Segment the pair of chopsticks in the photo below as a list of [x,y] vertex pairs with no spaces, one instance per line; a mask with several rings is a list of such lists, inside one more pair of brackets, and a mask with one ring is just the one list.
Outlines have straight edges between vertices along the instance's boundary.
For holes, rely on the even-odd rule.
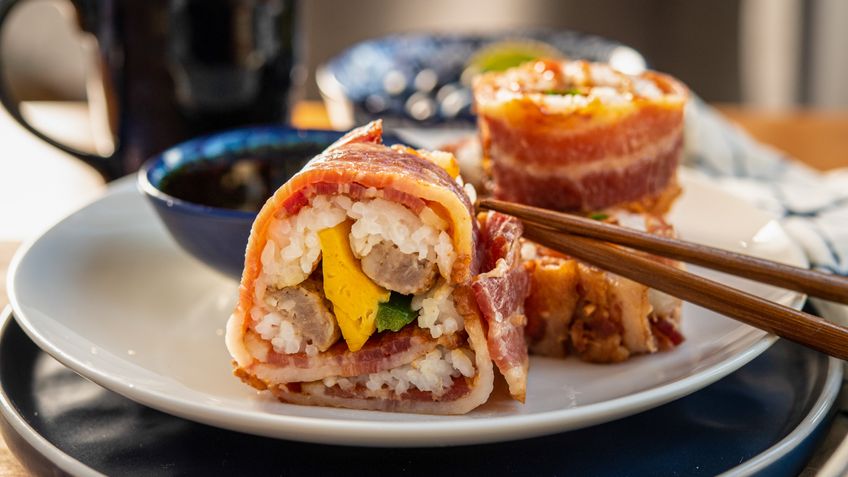
[[509,214],[522,220],[525,228],[524,237],[537,243],[697,305],[843,360],[848,359],[848,329],[818,317],[764,299],[628,251],[615,244],[686,262],[848,305],[848,279],[685,241],[664,237],[559,212],[493,199],[480,199],[481,208]]

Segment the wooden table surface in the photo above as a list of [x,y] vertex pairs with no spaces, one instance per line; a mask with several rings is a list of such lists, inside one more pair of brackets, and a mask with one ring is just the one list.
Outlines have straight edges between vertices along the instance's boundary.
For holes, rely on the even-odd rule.
[[[848,166],[848,111],[836,112],[792,111],[784,112],[772,112],[758,111],[731,105],[719,105],[719,109],[728,117],[760,140],[785,151],[813,167],[822,170]],[[0,137],[5,138],[15,136],[21,143],[13,158],[16,164],[25,164],[29,167],[39,167],[38,160],[45,160],[45,146],[18,126],[4,113],[0,112]],[[19,243],[14,234],[15,230],[6,230],[4,234],[0,233],[0,309],[8,302],[5,291],[7,269],[12,256]],[[295,110],[293,123],[302,127],[326,127],[329,123],[321,103],[302,103]],[[848,424],[841,419],[835,425],[821,451],[803,474],[812,476],[848,432]],[[0,476],[16,477],[29,475],[0,439]],[[64,105],[42,104],[40,114],[52,117],[60,125],[65,117],[79,117],[79,108],[68,108]],[[7,161],[0,161],[0,177],[13,177],[21,172],[10,164],[8,151],[4,151]],[[81,193],[90,194],[92,177],[90,171],[80,170],[78,174],[80,187],[85,189]],[[49,159],[68,162],[73,167],[79,167],[72,158],[52,149],[47,149],[48,153],[54,155]],[[79,144],[86,144],[91,138],[79,137]],[[8,199],[0,195],[0,202]]]
[[806,110],[779,112],[765,112],[732,105],[718,105],[719,110],[730,119],[742,127],[761,142],[770,144],[809,165],[820,170],[826,170],[848,166],[848,111],[814,111]]

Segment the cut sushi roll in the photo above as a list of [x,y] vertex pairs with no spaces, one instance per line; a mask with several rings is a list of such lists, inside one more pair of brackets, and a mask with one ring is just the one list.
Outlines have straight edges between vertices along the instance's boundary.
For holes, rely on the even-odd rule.
[[[235,374],[257,389],[268,390],[284,402],[379,410],[447,414],[465,413],[487,401],[493,386],[493,362],[501,369],[515,398],[523,400],[526,385],[527,353],[523,341],[523,300],[529,292],[529,280],[516,252],[509,254],[486,241],[488,222],[484,222],[482,234],[452,155],[381,144],[381,122],[375,122],[349,133],[313,160],[274,194],[257,216],[248,242],[239,300],[227,328],[227,346],[234,359]],[[521,231],[520,222],[503,216],[493,224],[511,224],[516,248]],[[491,301],[507,293],[516,298],[508,304]],[[497,268],[480,269],[496,255]],[[517,335],[521,340],[502,341],[498,336]]]

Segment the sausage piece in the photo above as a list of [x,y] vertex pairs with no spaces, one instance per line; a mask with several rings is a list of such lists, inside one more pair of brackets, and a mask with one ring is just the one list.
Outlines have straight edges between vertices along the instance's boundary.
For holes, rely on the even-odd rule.
[[335,318],[324,296],[322,283],[318,280],[310,278],[298,285],[280,289],[269,287],[266,291],[264,303],[277,312],[297,330],[303,338],[306,344],[311,344],[317,347],[319,351],[325,351],[339,339],[340,331]]
[[397,245],[384,241],[374,246],[368,254],[360,259],[363,272],[376,283],[384,288],[404,294],[416,294],[427,290],[434,285],[437,271],[437,266],[434,261],[422,260],[415,254],[408,254],[401,252]]

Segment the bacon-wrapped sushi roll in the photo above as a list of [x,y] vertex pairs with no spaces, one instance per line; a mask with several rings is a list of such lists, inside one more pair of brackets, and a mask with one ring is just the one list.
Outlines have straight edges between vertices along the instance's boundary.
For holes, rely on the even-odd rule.
[[491,176],[494,197],[564,211],[593,211],[637,201],[637,208],[662,213],[677,193],[676,170],[682,152],[683,130],[683,110],[688,95],[685,87],[671,77],[649,71],[638,76],[625,75],[605,64],[560,60],[540,60],[501,72],[486,73],[475,79],[473,89],[485,169]]
[[[313,160],[275,193],[258,214],[249,238],[239,300],[227,328],[227,346],[234,359],[235,374],[257,389],[267,389],[284,402],[365,409],[444,414],[465,413],[485,402],[493,389],[493,360],[503,369],[515,397],[523,400],[527,367],[526,348],[495,341],[493,331],[514,326],[513,333],[523,338],[523,305],[528,279],[517,257],[501,257],[498,268],[479,278],[480,264],[490,255],[482,241],[468,192],[463,189],[455,159],[448,153],[417,151],[401,146],[388,147],[381,144],[381,123],[375,122],[349,133]],[[504,326],[488,326],[486,313],[495,308],[506,314]],[[516,303],[490,303],[502,291],[516,294]],[[520,228],[517,220],[503,219]]]
[[[528,325],[526,331],[528,344],[532,353],[554,357],[561,357],[572,352],[583,360],[600,363],[621,362],[634,355],[672,349],[683,341],[680,325],[681,300],[649,288],[649,287],[578,261],[530,242],[525,242],[522,248],[525,265],[531,276],[531,292],[525,304]],[[611,213],[603,220],[608,223],[626,226],[662,236],[674,236],[674,229],[658,217],[618,210]],[[661,257],[652,257],[673,266],[682,266],[679,262]]]

